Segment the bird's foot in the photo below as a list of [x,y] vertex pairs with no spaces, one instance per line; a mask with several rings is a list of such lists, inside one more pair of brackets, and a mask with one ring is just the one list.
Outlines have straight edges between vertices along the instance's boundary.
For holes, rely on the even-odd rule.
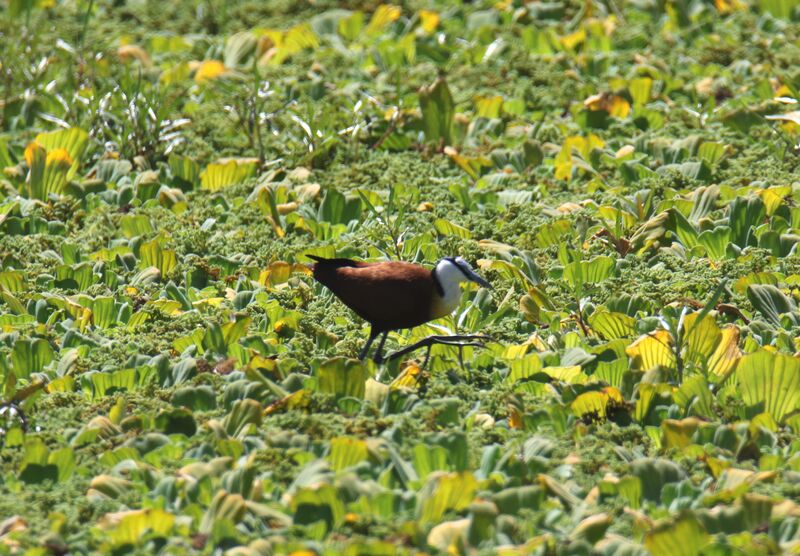
[[[388,355],[384,361],[390,361],[402,357],[407,354],[422,348],[427,348],[425,359],[423,365],[423,369],[427,364],[430,354],[431,347],[436,344],[455,346],[460,348],[467,347],[485,347],[487,342],[492,341],[492,337],[485,335],[431,335],[409,346]],[[459,360],[460,358],[460,351],[459,349]]]

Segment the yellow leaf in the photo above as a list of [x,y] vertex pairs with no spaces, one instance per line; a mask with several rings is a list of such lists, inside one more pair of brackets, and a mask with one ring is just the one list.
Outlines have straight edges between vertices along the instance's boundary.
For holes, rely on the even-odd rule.
[[546,367],[541,371],[556,380],[572,384],[584,384],[588,379],[587,375],[581,372],[581,367],[576,365],[575,366],[555,367]]
[[448,510],[460,511],[468,507],[473,500],[479,485],[478,481],[470,471],[448,473],[444,472],[434,472],[429,475],[425,485],[418,494],[418,520],[424,524],[438,522]]
[[409,388],[414,388],[418,386],[421,373],[420,367],[413,363],[403,369],[399,375],[391,382],[390,387],[392,389],[396,389],[404,387]]
[[609,114],[613,117],[622,119],[627,118],[630,112],[630,105],[628,101],[622,97],[614,95],[609,102],[608,109]]
[[269,264],[268,268],[260,272],[258,282],[264,286],[273,286],[287,282],[293,270],[293,265],[283,261],[276,261]]
[[440,17],[438,13],[434,11],[430,10],[420,10],[419,15],[422,29],[427,33],[432,33],[438,26],[440,22]]
[[641,370],[645,371],[660,365],[670,368],[674,367],[675,362],[674,355],[671,348],[672,344],[672,339],[670,334],[665,330],[657,330],[657,331],[640,337],[626,348],[626,354],[633,358],[634,365]]
[[206,167],[200,175],[202,189],[216,191],[228,186],[240,183],[251,176],[255,175],[257,168],[257,162],[253,162],[249,159],[235,160],[233,159],[210,164]]
[[586,32],[583,28],[573,33],[559,38],[559,42],[561,43],[563,47],[569,50],[572,50],[586,41]]
[[571,404],[571,408],[574,415],[580,418],[590,417],[599,420],[604,420],[606,417],[606,406],[609,398],[607,394],[597,391],[592,391],[579,394]]
[[722,328],[720,340],[716,348],[708,360],[708,371],[721,379],[726,378],[735,368],[741,357],[741,351],[738,346],[739,338],[739,328],[733,325]]
[[605,145],[604,141],[594,134],[590,134],[586,137],[576,136],[568,136],[565,140],[560,151],[555,159],[556,172],[555,175],[557,179],[568,180],[571,175],[573,163],[573,149],[577,151],[584,159],[588,159],[591,152],[595,149],[602,149]]
[[306,408],[310,404],[311,398],[311,392],[305,389],[301,389],[290,394],[266,407],[263,412],[265,416],[275,413],[280,410],[290,410]]
[[626,118],[630,112],[630,104],[626,99],[620,96],[606,93],[600,93],[587,98],[584,102],[584,106],[591,111],[605,111],[614,118]]
[[494,96],[480,97],[475,98],[476,114],[478,117],[493,118],[499,118],[503,102],[503,97],[498,95]]
[[757,193],[761,198],[765,205],[767,215],[771,217],[783,202],[785,198],[791,195],[792,191],[792,187],[787,185],[767,188],[758,190]]
[[37,156],[41,152],[42,154],[46,153],[45,149],[35,141],[28,144],[24,152],[24,157],[28,166],[32,167]]
[[524,427],[521,413],[519,409],[515,406],[509,405],[508,410],[508,423],[510,428],[521,430]]
[[738,0],[715,0],[715,7],[720,13],[725,14],[744,9],[747,6]]
[[520,344],[510,344],[506,345],[501,357],[504,359],[509,360],[518,359],[524,357],[528,350],[530,346],[528,342]]
[[206,60],[201,62],[196,71],[194,77],[195,82],[200,83],[216,79],[223,75],[228,71],[224,64],[217,60]]
[[682,449],[692,444],[692,437],[697,429],[701,425],[701,421],[695,417],[689,417],[681,420],[667,419],[661,422],[662,434],[662,445],[668,448],[677,448]]
[[401,14],[401,10],[399,6],[381,4],[374,13],[366,30],[367,35],[373,35],[382,31],[390,24],[398,19]]
[[177,301],[166,299],[159,299],[149,303],[148,305],[158,310],[162,313],[169,316],[173,316],[182,314],[181,303]]
[[59,165],[68,168],[74,163],[70,156],[67,150],[62,148],[59,148],[47,153],[46,160],[46,165]]

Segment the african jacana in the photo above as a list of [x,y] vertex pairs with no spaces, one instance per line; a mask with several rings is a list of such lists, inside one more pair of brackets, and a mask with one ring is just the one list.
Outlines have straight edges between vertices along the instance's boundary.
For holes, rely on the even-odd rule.
[[[476,273],[462,257],[446,257],[440,260],[432,270],[417,264],[395,261],[370,263],[341,258],[330,259],[309,255],[315,262],[312,268],[314,278],[327,287],[347,306],[371,325],[370,335],[359,356],[363,361],[374,339],[383,334],[373,359],[381,363],[383,346],[389,331],[414,327],[449,314],[458,306],[460,295],[460,283],[470,281],[490,289],[490,284]],[[433,342],[451,343],[455,340],[484,339],[480,336],[448,336],[444,337],[433,337],[401,351],[405,353]]]

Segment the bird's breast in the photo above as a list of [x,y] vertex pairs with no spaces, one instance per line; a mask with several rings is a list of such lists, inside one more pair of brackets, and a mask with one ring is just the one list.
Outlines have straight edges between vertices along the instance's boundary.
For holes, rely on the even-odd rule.
[[444,297],[437,295],[439,294],[434,293],[431,305],[431,320],[450,315],[456,308],[458,306],[459,298],[457,295],[444,296]]

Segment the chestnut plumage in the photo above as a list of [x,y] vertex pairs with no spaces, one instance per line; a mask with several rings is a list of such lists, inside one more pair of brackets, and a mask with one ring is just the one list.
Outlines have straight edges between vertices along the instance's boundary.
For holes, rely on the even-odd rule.
[[314,278],[329,289],[347,306],[371,325],[370,337],[360,355],[361,360],[365,357],[373,340],[379,335],[383,334],[374,359],[380,363],[383,344],[389,331],[414,327],[451,313],[458,305],[460,295],[459,282],[472,281],[486,287],[491,287],[486,281],[474,272],[466,261],[459,257],[448,257],[440,260],[432,270],[417,264],[393,261],[370,263],[341,258],[328,259],[309,255],[315,262],[312,266]]

